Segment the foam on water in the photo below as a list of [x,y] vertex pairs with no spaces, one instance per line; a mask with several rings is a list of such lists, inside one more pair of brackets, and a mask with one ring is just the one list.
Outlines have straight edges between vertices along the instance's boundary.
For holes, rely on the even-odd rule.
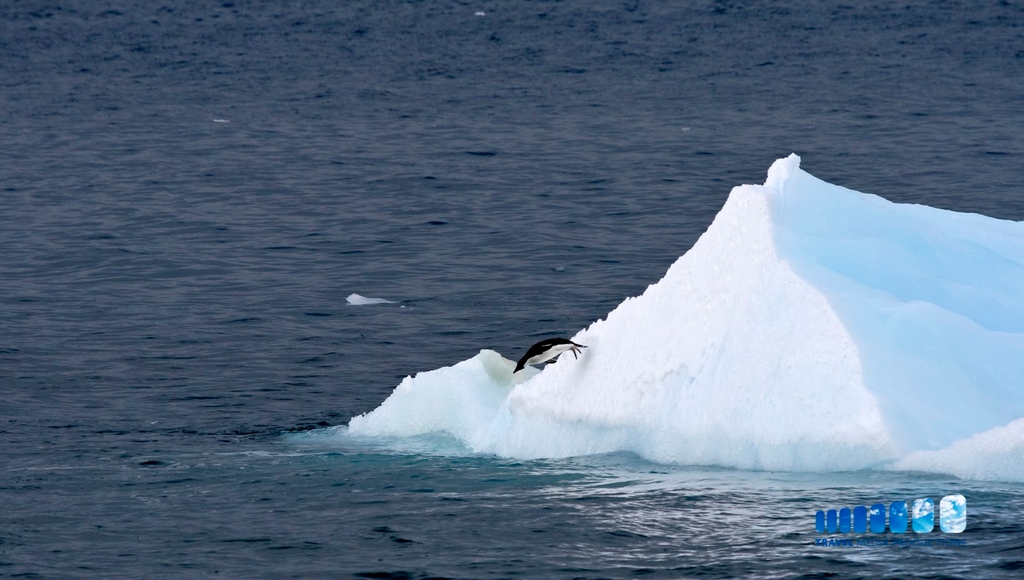
[[[560,457],[629,450],[653,461],[760,469],[843,470],[900,463],[905,468],[945,471],[977,477],[1021,477],[1024,460],[994,453],[1017,467],[997,472],[984,461],[959,472],[948,467],[961,454],[957,442],[1024,416],[1024,391],[1014,383],[1024,369],[1024,224],[918,206],[901,205],[823,182],[801,170],[795,154],[772,165],[765,185],[737,186],[704,236],[668,270],[664,278],[572,338],[590,347],[579,360],[564,357],[543,370],[512,374],[513,363],[490,350],[456,365],[406,378],[376,411],[353,418],[344,436],[407,437],[443,431],[474,451],[523,458]],[[1021,428],[1009,428],[1007,437],[1018,437],[1007,449],[1020,448]]]

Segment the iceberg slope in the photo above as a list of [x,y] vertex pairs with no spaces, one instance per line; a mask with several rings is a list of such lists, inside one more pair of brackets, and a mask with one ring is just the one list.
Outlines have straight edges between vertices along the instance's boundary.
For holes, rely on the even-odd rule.
[[1024,416],[1024,222],[1011,222],[973,214],[963,214],[924,206],[900,204],[825,183],[799,169],[799,159],[794,156],[773,165],[766,188],[773,192],[775,236],[780,254],[793,263],[797,273],[825,294],[857,345],[867,388],[875,395],[891,433],[903,451],[936,449]]
[[566,356],[541,372],[511,376],[511,363],[490,350],[460,364],[408,377],[376,411],[351,419],[348,435],[400,437],[435,432],[449,433],[474,451],[526,458],[566,456],[629,450],[655,461],[768,469],[843,470],[888,463],[913,451],[935,449],[1024,416],[1024,391],[1013,384],[1024,365],[1024,224],[915,206],[899,205],[823,182],[802,171],[795,154],[774,164],[764,185],[737,186],[704,236],[668,270],[663,279],[572,338],[590,347],[578,361]]

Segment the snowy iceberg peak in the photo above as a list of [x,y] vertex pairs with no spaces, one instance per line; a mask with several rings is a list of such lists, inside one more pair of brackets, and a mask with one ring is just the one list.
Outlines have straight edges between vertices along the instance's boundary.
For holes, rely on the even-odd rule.
[[352,419],[346,435],[401,437],[434,432],[447,432],[473,451],[532,459],[629,450],[654,461],[769,469],[844,470],[887,464],[913,451],[937,449],[1024,416],[1024,390],[1012,383],[1024,370],[1024,266],[1024,224],[918,206],[901,205],[820,181],[802,170],[794,154],[772,165],[765,184],[737,186],[707,231],[690,250],[670,267],[664,278],[572,338],[590,347],[579,360],[563,359],[539,372],[511,375],[512,362],[489,350],[457,365],[408,377],[376,411]]
[[[657,283],[572,339],[592,347],[580,361],[558,363],[508,397],[512,415],[544,419],[559,424],[611,426],[631,432],[611,450],[626,449],[659,461],[787,469],[847,468],[872,464],[891,456],[889,437],[873,395],[865,389],[856,346],[825,298],[778,256],[773,238],[771,198],[764,186],[738,186],[707,232]],[[495,450],[503,454],[544,455],[544,441],[528,444],[525,432],[498,442]]]

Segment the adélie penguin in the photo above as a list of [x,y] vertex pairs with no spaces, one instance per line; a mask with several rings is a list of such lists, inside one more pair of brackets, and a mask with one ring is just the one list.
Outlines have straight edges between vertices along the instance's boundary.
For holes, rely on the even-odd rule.
[[539,364],[550,361],[554,359],[564,352],[569,351],[573,352],[575,359],[581,348],[587,347],[563,338],[553,338],[543,340],[530,347],[524,355],[518,362],[513,373],[520,371],[526,366]]

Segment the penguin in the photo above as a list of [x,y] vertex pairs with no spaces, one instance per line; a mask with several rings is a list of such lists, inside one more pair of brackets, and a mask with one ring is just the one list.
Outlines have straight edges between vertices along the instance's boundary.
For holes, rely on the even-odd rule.
[[528,365],[534,365],[546,362],[550,362],[564,352],[568,351],[572,351],[575,359],[581,348],[587,347],[563,338],[553,338],[540,341],[529,348],[522,358],[518,361],[513,374],[521,370]]

